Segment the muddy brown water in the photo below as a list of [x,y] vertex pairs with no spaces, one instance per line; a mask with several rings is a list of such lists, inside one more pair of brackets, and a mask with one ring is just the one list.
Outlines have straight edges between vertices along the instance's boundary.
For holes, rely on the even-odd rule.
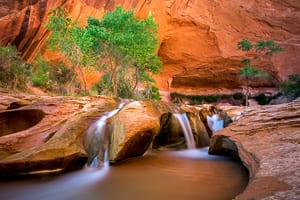
[[177,151],[160,151],[148,153],[142,157],[127,160],[115,165],[110,166],[106,165],[102,169],[87,168],[77,171],[55,176],[50,176],[18,180],[0,180],[0,200],[7,200],[97,200],[189,200],[230,200],[243,191],[248,182],[248,172],[244,166],[236,159],[225,157],[207,155],[207,148],[200,149]]

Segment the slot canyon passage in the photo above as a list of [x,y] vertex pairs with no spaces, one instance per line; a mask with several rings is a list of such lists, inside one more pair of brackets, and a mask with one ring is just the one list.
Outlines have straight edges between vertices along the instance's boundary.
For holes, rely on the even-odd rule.
[[[125,10],[133,8],[135,16],[144,19],[151,15],[158,25],[159,46],[156,52],[162,63],[160,74],[152,75],[163,100],[128,100],[99,95],[80,96],[73,95],[57,96],[26,82],[26,94],[24,88],[15,90],[22,77],[4,73],[8,68],[6,57],[0,56],[0,199],[109,199],[217,199],[263,200],[283,199],[300,200],[300,99],[285,97],[278,86],[292,76],[299,86],[300,64],[300,0],[267,0],[263,1],[249,0],[166,0],[162,1],[154,0],[32,0],[0,1],[0,46],[14,45],[28,68],[40,54],[47,61],[55,63],[64,60],[61,54],[47,49],[47,39],[50,34],[45,25],[52,9],[63,6],[73,19],[84,25],[87,16],[100,18],[120,4]],[[273,40],[285,50],[270,56],[254,59],[252,64],[269,75],[266,79],[256,79],[248,84],[241,80],[239,73],[243,66],[241,59],[253,57],[256,52],[238,50],[237,43],[243,39],[252,41]],[[83,73],[88,90],[99,78],[99,73]],[[251,87],[250,107],[245,110],[242,94]],[[262,93],[268,105],[256,105]],[[12,55],[10,62],[18,60],[18,55]],[[299,94],[299,87],[294,87],[292,92]],[[51,82],[46,87],[59,87]],[[13,86],[7,89],[10,82]],[[12,72],[21,75],[18,71]]]

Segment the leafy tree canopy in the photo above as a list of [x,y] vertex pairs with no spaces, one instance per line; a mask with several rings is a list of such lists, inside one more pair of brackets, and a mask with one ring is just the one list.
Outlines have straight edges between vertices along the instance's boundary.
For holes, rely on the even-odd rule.
[[157,36],[157,26],[151,14],[145,19],[143,20],[136,18],[133,10],[126,11],[121,7],[117,7],[114,11],[106,13],[106,15],[100,20],[93,18],[88,18],[88,25],[86,29],[88,35],[93,35],[95,39],[90,41],[90,46],[94,49],[99,50],[104,58],[109,57],[110,58],[111,78],[110,80],[114,88],[117,84],[116,77],[113,77],[118,73],[115,73],[116,69],[120,64],[123,67],[135,67],[135,78],[134,88],[140,82],[151,82],[153,81],[149,75],[152,73],[158,73],[162,65],[160,60],[156,53],[159,44]]
[[272,56],[274,53],[279,52],[284,50],[281,46],[277,44],[272,40],[260,40],[258,41],[254,44],[248,40],[246,39],[244,39],[239,42],[238,43],[238,49],[242,50],[243,51],[249,51],[253,49],[257,52],[264,52],[265,55]]
[[[159,72],[162,64],[156,53],[159,44],[157,36],[157,26],[151,13],[146,19],[140,19],[134,16],[134,10],[125,11],[122,7],[118,6],[114,11],[106,13],[102,19],[98,19],[91,17],[88,18],[86,26],[80,27],[77,22],[72,20],[67,14],[65,10],[61,8],[54,9],[49,17],[49,21],[46,26],[52,33],[49,42],[50,47],[61,50],[64,54],[79,71],[78,77],[82,77],[82,66],[92,66],[101,70],[104,74],[102,81],[105,81],[98,87],[104,91],[108,91],[116,96],[120,96],[118,87],[122,85],[133,93],[138,87],[139,83],[149,83],[154,82],[150,74]],[[124,76],[125,72],[131,74],[131,76]]]

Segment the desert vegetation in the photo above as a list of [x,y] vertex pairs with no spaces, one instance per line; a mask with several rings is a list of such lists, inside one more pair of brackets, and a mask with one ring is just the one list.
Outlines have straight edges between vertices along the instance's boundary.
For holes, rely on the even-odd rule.
[[0,88],[3,88],[7,90],[11,90],[13,91],[20,90],[24,90],[26,89],[26,85],[29,79],[30,73],[30,65],[22,61],[21,56],[17,50],[15,46],[9,45],[5,46],[0,46]]
[[265,56],[271,56],[276,53],[284,50],[281,46],[277,44],[272,40],[262,40],[258,41],[254,44],[248,40],[244,39],[238,42],[238,49],[248,52],[253,51],[251,55],[241,60],[244,66],[239,72],[239,77],[243,79],[245,81],[246,87],[245,98],[245,102],[246,108],[249,104],[248,100],[250,95],[250,82],[256,79],[263,78],[268,78],[269,74],[266,72],[261,71],[260,69],[253,66],[252,61],[255,60],[260,59],[260,57]]
[[[145,19],[136,18],[133,10],[126,11],[121,7],[117,7],[114,11],[106,13],[100,20],[92,17],[88,18],[86,26],[80,27],[77,21],[73,21],[63,8],[55,8],[51,13],[48,21],[46,27],[51,31],[51,35],[48,40],[48,47],[53,50],[59,50],[67,61],[72,67],[74,73],[70,83],[69,93],[72,93],[72,88],[76,84],[75,80],[78,80],[79,85],[85,95],[90,93],[86,83],[85,73],[90,70],[98,70],[102,75],[102,79],[94,87],[97,93],[111,96],[115,96],[125,98],[137,98],[152,91],[148,88],[155,88],[154,79],[150,77],[154,73],[159,73],[162,64],[156,53],[158,47],[157,26],[151,14]],[[141,92],[141,88],[149,91],[145,92]],[[148,97],[156,97],[154,94]]]
[[[100,20],[89,16],[85,26],[80,26],[78,21],[71,18],[66,10],[62,7],[58,7],[52,10],[49,14],[48,20],[45,26],[50,33],[46,43],[46,50],[61,54],[63,58],[59,61],[51,62],[46,60],[39,53],[33,62],[29,64],[23,62],[20,55],[14,46],[4,46],[0,48],[1,69],[0,74],[0,84],[1,88],[12,89],[16,90],[25,88],[28,83],[47,92],[60,95],[78,95],[101,94],[115,97],[130,98],[160,99],[159,92],[151,75],[159,73],[162,64],[156,52],[159,44],[157,33],[157,25],[151,13],[144,19],[140,19],[136,17],[133,10],[126,11],[122,7],[118,6],[113,11],[107,12]],[[87,86],[87,73],[97,73],[101,75],[99,82],[91,86]]]

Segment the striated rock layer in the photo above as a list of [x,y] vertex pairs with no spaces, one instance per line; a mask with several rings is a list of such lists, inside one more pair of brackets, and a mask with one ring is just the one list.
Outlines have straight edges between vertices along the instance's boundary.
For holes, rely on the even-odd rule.
[[0,5],[0,44],[12,44],[17,45],[25,60],[31,61],[40,49],[49,60],[57,58],[52,54],[46,53],[42,48],[49,33],[45,30],[44,26],[48,12],[56,6],[65,6],[70,12],[74,19],[80,18],[84,22],[87,15],[101,17],[106,10],[111,10],[117,5],[121,5],[128,9],[133,7],[138,16],[145,17],[151,11],[159,25],[159,33],[161,44],[158,52],[164,64],[161,74],[156,79],[161,90],[189,94],[228,93],[232,93],[236,89],[240,89],[241,84],[237,77],[237,73],[241,66],[240,61],[244,54],[237,50],[237,42],[244,38],[254,41],[268,39],[273,39],[285,48],[285,51],[278,54],[259,63],[259,67],[271,73],[271,78],[264,82],[257,82],[252,86],[263,87],[273,87],[278,80],[285,79],[289,74],[296,73],[300,74],[300,1],[294,0],[267,0],[263,1],[247,0],[221,0],[217,1],[207,0],[192,1],[188,0],[166,0],[162,1],[154,0],[113,0],[109,1],[99,0],[22,0],[18,1],[3,1]]
[[300,166],[300,98],[291,103],[273,106],[259,107],[254,108],[244,114],[240,119],[221,131],[216,132],[216,134],[212,139],[209,151],[214,154],[228,154],[239,155],[245,166],[249,169],[250,175],[250,181],[245,191],[236,198],[239,199],[300,199],[300,176],[299,172]]

